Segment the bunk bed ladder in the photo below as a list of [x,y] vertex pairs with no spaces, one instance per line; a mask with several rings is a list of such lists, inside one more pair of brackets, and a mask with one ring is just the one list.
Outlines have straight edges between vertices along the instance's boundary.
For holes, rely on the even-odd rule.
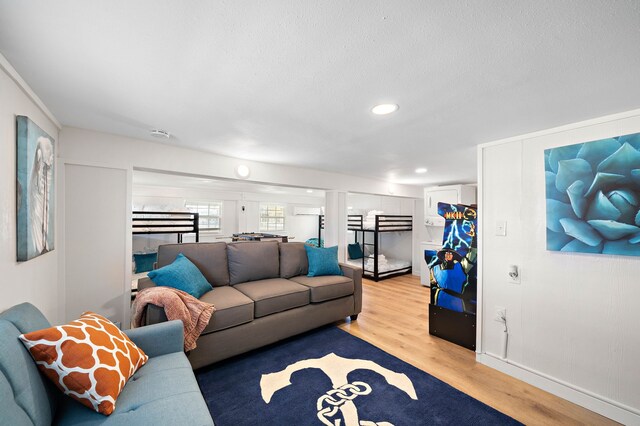
[[321,215],[318,215],[318,228],[317,240],[318,246],[319,248],[324,247],[323,241],[322,238],[322,231],[324,230],[325,224],[325,217],[323,214],[319,214]]

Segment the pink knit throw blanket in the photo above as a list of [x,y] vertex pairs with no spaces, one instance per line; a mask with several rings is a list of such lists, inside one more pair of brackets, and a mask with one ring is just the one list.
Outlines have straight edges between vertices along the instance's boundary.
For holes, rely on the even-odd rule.
[[184,328],[184,350],[189,351],[196,348],[196,341],[208,323],[215,309],[213,305],[201,301],[183,291],[168,287],[159,286],[144,289],[137,294],[132,307],[132,323],[134,328],[142,326],[143,314],[147,305],[152,304],[164,308],[165,313],[168,320],[182,320]]

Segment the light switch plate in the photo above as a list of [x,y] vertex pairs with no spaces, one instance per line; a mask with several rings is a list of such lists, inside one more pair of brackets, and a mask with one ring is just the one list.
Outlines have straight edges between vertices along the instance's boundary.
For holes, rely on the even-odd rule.
[[496,221],[495,231],[495,235],[498,236],[506,236],[506,231],[507,225],[506,221]]

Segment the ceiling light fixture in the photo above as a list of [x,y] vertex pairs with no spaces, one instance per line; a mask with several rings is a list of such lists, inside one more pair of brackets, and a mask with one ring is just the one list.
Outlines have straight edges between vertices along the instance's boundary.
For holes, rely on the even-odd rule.
[[427,168],[421,167],[422,168],[417,168],[415,169],[415,173],[419,174],[423,174],[427,172]]
[[244,179],[248,177],[250,173],[250,170],[248,166],[244,165],[238,165],[236,168],[236,172],[237,176]]
[[309,193],[313,193],[313,190],[311,189],[307,189],[306,192]]
[[374,106],[371,110],[371,112],[377,115],[384,115],[392,113],[398,110],[399,106],[396,104],[379,104]]
[[166,131],[159,129],[152,129],[150,132],[151,136],[158,138],[166,138],[166,139],[170,138],[170,133]]

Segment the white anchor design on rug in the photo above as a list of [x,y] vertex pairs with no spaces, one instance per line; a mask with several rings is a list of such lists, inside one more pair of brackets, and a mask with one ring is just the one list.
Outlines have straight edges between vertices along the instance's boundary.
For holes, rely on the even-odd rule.
[[315,368],[324,372],[331,381],[333,388],[320,397],[317,401],[318,418],[325,426],[341,426],[341,419],[329,420],[339,412],[344,420],[344,426],[394,426],[390,423],[385,421],[379,422],[360,420],[356,406],[353,401],[357,396],[370,394],[373,390],[367,383],[356,381],[349,383],[347,377],[352,371],[360,369],[371,370],[383,376],[388,383],[403,391],[414,400],[418,399],[412,381],[404,374],[395,372],[385,368],[370,360],[344,358],[332,353],[320,358],[302,360],[292,364],[278,372],[262,375],[260,383],[262,398],[268,404],[275,393],[279,390],[291,385],[290,378],[293,373],[304,369]]

